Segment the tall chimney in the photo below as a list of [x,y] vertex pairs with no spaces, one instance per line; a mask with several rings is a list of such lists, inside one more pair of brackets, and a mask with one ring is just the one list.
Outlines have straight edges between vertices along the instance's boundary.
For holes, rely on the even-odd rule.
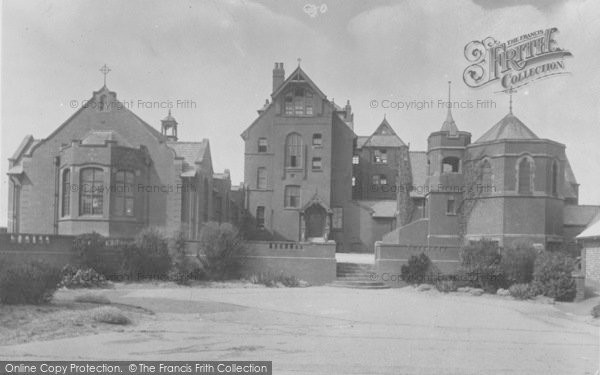
[[285,75],[284,66],[282,62],[278,63],[276,61],[273,71],[273,92],[275,92],[281,85],[284,81],[285,79]]

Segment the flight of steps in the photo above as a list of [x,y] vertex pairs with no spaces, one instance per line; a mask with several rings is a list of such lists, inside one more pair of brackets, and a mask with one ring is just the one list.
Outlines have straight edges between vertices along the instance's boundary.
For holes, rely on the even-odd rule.
[[331,283],[330,286],[351,288],[364,289],[385,289],[390,288],[386,284],[372,277],[375,273],[374,265],[370,264],[351,263],[339,262],[337,264],[337,279]]

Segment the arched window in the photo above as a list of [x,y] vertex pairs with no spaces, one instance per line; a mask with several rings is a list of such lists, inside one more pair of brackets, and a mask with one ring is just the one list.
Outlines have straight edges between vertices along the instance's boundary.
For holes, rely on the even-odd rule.
[[113,214],[117,216],[134,216],[134,172],[122,170],[115,174],[113,201]]
[[558,165],[557,161],[552,162],[551,181],[552,195],[557,195],[558,193]]
[[207,222],[209,218],[209,186],[208,179],[206,178],[204,179],[203,194],[203,216],[204,222]]
[[297,133],[291,133],[286,137],[285,150],[285,166],[288,168],[302,168],[303,152],[303,144],[302,137]]
[[80,171],[80,184],[79,188],[80,194],[80,215],[103,215],[104,176],[104,171],[99,168],[85,168]]
[[459,158],[455,157],[445,157],[442,161],[442,173],[458,173],[459,171],[459,165],[460,163]]
[[64,169],[62,176],[62,194],[61,215],[62,217],[70,215],[70,199],[71,195],[70,194],[71,190],[70,175],[70,169]]
[[493,183],[493,179],[492,170],[490,162],[487,159],[482,162],[481,167],[481,177],[480,181],[481,181],[479,189],[480,189],[480,193],[485,195],[495,190]]
[[267,172],[266,168],[260,166],[257,170],[257,189],[267,189]]
[[529,157],[526,156],[519,160],[517,166],[518,170],[517,177],[517,190],[519,194],[528,194],[532,193],[533,187],[533,160]]

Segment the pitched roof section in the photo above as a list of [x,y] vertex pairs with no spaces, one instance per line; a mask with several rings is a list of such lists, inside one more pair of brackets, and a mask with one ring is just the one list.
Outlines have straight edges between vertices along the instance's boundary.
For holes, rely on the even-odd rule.
[[564,216],[563,221],[564,225],[579,226],[585,226],[589,224],[593,221],[596,216],[600,214],[600,206],[590,205],[564,205]]
[[[325,99],[328,98],[327,97],[299,66],[298,66],[286,80],[280,85],[278,89],[271,94],[272,98],[274,98],[280,94],[288,85],[291,82],[304,82],[308,84],[318,95]],[[340,111],[342,109],[338,107]]]
[[174,150],[177,157],[180,157],[184,159],[184,171],[182,176],[189,177],[194,175],[196,171],[196,164],[202,162],[206,158],[209,147],[207,139],[204,139],[200,142],[167,142],[168,146]]
[[598,214],[592,221],[590,225],[581,233],[577,236],[576,237],[577,239],[592,238],[599,238],[600,236],[600,214]]
[[495,125],[480,137],[475,143],[481,143],[502,140],[516,140],[539,139],[536,134],[527,127],[524,123],[511,113],[509,113]]
[[378,200],[372,201],[366,200],[356,201],[359,205],[369,210],[373,218],[395,218],[397,211],[397,202],[394,200]]
[[384,117],[383,121],[377,128],[373,134],[365,141],[362,147],[402,147],[406,145],[395,132],[385,117]]
[[357,148],[359,149],[363,147],[365,143],[370,137],[368,136],[357,136]]
[[84,145],[98,145],[102,146],[106,144],[106,142],[116,142],[118,146],[131,147],[133,146],[115,131],[92,131],[83,138],[81,142]]

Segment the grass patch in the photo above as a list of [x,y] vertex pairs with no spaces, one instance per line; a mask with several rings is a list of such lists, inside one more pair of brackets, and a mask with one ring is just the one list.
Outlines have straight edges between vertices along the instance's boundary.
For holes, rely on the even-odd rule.
[[76,302],[84,303],[103,304],[110,304],[111,302],[108,298],[102,295],[90,293],[86,293],[86,294],[79,295],[74,298],[75,303]]
[[91,310],[91,315],[94,320],[98,322],[111,324],[122,325],[126,325],[131,324],[131,320],[120,310],[117,308],[108,306],[104,306],[96,309]]

